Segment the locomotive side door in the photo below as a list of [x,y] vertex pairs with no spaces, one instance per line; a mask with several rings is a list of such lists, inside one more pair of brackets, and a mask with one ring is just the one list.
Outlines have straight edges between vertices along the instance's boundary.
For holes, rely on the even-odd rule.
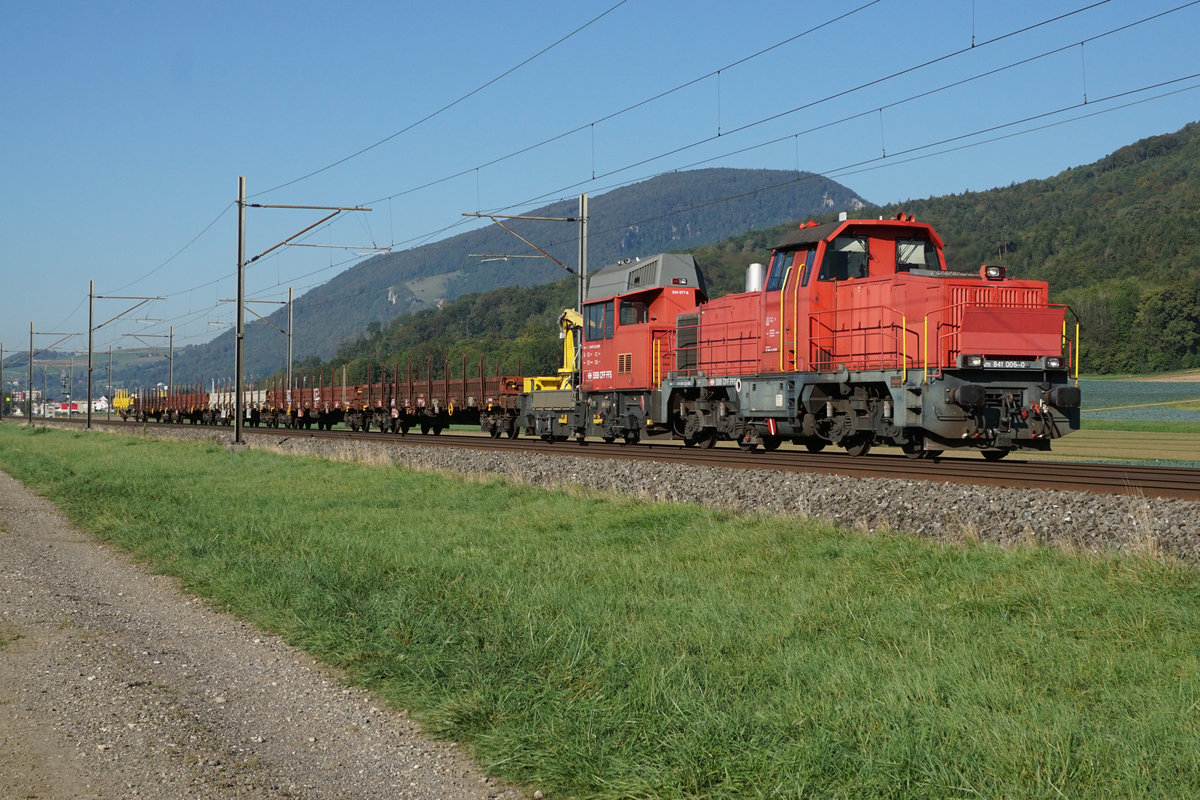
[[584,340],[581,352],[581,383],[583,388],[594,391],[608,391],[614,388],[616,371],[616,358],[612,342],[615,331],[615,303],[613,299],[589,304],[584,307]]
[[645,388],[650,386],[653,369],[652,339],[653,333],[649,324],[650,293],[642,295],[617,297],[616,319],[617,323],[615,336],[611,344],[616,354],[615,386],[619,389]]
[[772,255],[763,294],[763,357],[762,368],[764,372],[786,372],[804,369],[804,356],[798,341],[807,334],[804,322],[807,318],[808,302],[804,289],[808,282],[815,254],[812,249],[791,251],[775,251]]
[[782,295],[785,281],[790,277],[791,269],[796,252],[775,250],[769,262],[767,278],[762,293],[761,371],[765,372],[783,372],[788,359],[785,326],[782,316],[784,310]]
[[809,349],[812,368],[817,371],[831,371],[846,360],[849,348],[848,337],[842,336],[840,332],[844,326],[839,319],[838,287],[845,282],[869,276],[870,255],[867,236],[843,235],[824,243],[820,255],[820,267],[809,296]]

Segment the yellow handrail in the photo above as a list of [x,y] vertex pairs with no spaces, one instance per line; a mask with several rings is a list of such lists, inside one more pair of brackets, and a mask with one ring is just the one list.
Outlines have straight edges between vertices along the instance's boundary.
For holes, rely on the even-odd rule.
[[808,266],[808,259],[811,255],[811,252],[807,252],[804,261],[799,268],[799,273],[796,280],[793,283],[793,311],[792,370],[798,369],[797,357],[799,350],[799,305],[798,298],[799,290],[803,277]]
[[928,330],[928,323],[929,315],[927,314],[924,319],[923,340],[923,361],[924,371],[923,384],[928,384],[929,380],[929,369],[928,346],[929,341]]
[[652,349],[653,357],[651,382],[655,387],[660,383],[661,367],[661,340],[656,337],[653,341],[653,345]]
[[[787,284],[792,272],[790,266],[785,272],[783,281],[780,290],[780,308],[778,324],[779,326],[779,368],[781,373],[785,371],[784,359],[785,343],[785,326],[784,322],[785,316],[786,292]],[[781,263],[782,267],[782,259],[779,259]]]

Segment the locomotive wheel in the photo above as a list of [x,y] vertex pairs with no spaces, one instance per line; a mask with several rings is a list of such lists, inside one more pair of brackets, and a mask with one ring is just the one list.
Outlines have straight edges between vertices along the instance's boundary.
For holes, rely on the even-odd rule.
[[762,445],[765,451],[770,451],[777,450],[782,442],[782,437],[769,435],[762,438]]
[[871,450],[871,441],[867,439],[856,439],[844,445],[846,452],[850,455],[856,457],[865,455]]
[[1010,454],[1011,450],[982,450],[981,454],[985,460],[992,461],[998,461]]
[[826,445],[826,442],[819,440],[809,440],[805,442],[805,448],[811,453],[818,453],[825,449]]

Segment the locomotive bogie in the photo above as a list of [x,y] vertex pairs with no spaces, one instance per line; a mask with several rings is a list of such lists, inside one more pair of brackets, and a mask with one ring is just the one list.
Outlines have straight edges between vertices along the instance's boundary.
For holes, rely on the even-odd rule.
[[483,432],[488,433],[491,438],[498,438],[504,436],[510,439],[517,438],[520,431],[518,415],[515,409],[508,409],[499,408],[495,409],[488,409],[480,414],[480,427]]
[[1065,373],[1057,375],[1009,371],[987,374],[977,371],[946,371],[924,396],[921,422],[928,435],[946,446],[964,446],[987,450],[1049,450],[1051,441],[1079,429],[1079,388],[1065,383]]
[[[572,390],[549,390],[531,393],[521,398],[523,403],[516,417],[517,423],[527,434],[551,442],[573,439],[583,442],[590,438],[597,438],[609,443],[619,440],[627,444],[636,443],[646,437],[668,433],[666,426],[656,425],[647,410],[654,407],[654,392],[638,392],[578,393]],[[497,421],[493,425],[500,426],[503,422]]]

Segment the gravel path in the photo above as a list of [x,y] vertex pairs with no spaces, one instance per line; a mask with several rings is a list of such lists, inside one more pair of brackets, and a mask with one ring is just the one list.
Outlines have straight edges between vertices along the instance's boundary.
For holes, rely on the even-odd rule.
[[340,685],[338,676],[299,651],[184,594],[173,579],[148,574],[125,556],[71,527],[54,507],[0,472],[0,798],[51,800],[152,798],[437,798],[444,800],[523,797],[483,776],[459,748],[422,737],[415,724],[365,691]]

